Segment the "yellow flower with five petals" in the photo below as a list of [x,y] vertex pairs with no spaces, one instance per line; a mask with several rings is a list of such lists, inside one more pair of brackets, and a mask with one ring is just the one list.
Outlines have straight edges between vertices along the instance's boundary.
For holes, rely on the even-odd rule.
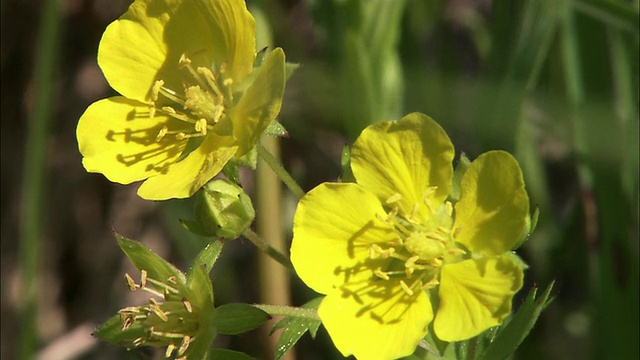
[[511,251],[529,230],[529,202],[520,168],[512,156],[502,150],[484,153],[471,163],[460,181],[460,200],[454,204],[449,196],[452,185],[454,148],[445,132],[437,123],[422,114],[413,113],[398,121],[376,123],[363,131],[352,147],[351,166],[357,183],[324,183],[313,189],[301,199],[295,214],[291,258],[298,275],[312,289],[326,295],[318,309],[319,315],[337,348],[346,356],[353,354],[359,359],[393,359],[411,354],[426,334],[432,319],[435,335],[441,340],[458,341],[470,338],[499,323],[511,312],[511,298],[522,287],[523,269]]
[[244,155],[254,147],[259,137],[279,112],[285,87],[285,59],[283,50],[278,47],[268,54],[259,67],[255,69],[255,21],[243,0],[135,0],[125,14],[108,26],[101,40],[98,52],[98,63],[110,85],[122,95],[97,101],[91,105],[80,118],[77,129],[77,137],[85,170],[104,174],[111,181],[125,184],[145,180],[137,192],[142,198],[158,200],[189,197],[219,172],[230,159]]

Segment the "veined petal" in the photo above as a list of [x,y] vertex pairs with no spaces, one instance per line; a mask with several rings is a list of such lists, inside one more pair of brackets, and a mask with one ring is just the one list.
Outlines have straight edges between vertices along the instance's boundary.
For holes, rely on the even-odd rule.
[[391,227],[377,218],[375,214],[386,215],[378,199],[371,193],[354,183],[324,183],[313,189],[300,200],[294,217],[293,238],[291,249],[291,260],[298,275],[309,287],[325,295],[344,283],[371,278],[374,270],[384,266],[389,259],[370,260],[368,251],[369,245],[389,241],[397,236]]
[[137,0],[131,5],[126,13],[107,27],[100,43],[98,54],[98,62],[110,85],[123,96],[145,102],[150,101],[150,90],[156,80],[163,80],[168,88],[178,91],[182,89],[183,72],[177,68],[181,55],[186,54],[196,66],[210,67],[214,61],[219,66],[225,63],[232,77],[250,73],[254,58],[255,39],[248,39],[255,36],[255,23],[242,0],[191,1],[147,0]]
[[217,65],[227,64],[227,74],[235,81],[240,81],[252,72],[255,56],[256,41],[255,36],[255,21],[252,15],[248,11],[244,0],[208,0],[204,1],[196,1],[203,16],[207,20],[208,30],[216,41],[209,45],[213,51],[213,59]]
[[182,160],[169,166],[167,170],[146,180],[139,188],[138,195],[144,199],[153,200],[165,200],[171,198],[183,198],[190,197],[207,182],[220,172],[224,166],[234,155],[237,150],[237,146],[233,144],[233,140],[229,137],[221,137],[211,132],[205,138],[202,144]]
[[446,341],[457,341],[467,339],[477,335],[489,328],[500,324],[504,318],[510,314],[513,295],[522,287],[523,279],[523,270],[507,256],[466,260],[458,263],[442,266],[439,290],[440,303],[434,321],[434,330],[439,339]]
[[456,240],[464,244],[473,252],[478,252],[490,255],[498,255],[512,249],[526,232],[529,213],[529,200],[524,185],[523,175],[517,162],[509,153],[502,151],[491,151],[481,155],[470,165],[461,182],[461,197],[455,208],[454,232],[458,234]]
[[77,128],[77,137],[80,151],[83,156],[83,165],[88,172],[98,172],[103,174],[111,181],[126,184],[162,173],[178,158],[184,149],[187,141],[179,141],[173,136],[166,136],[157,142],[156,138],[162,127],[166,125],[171,130],[176,130],[184,127],[184,123],[160,115],[150,119],[148,105],[121,97],[114,97],[94,102],[85,112],[80,119]]
[[267,57],[258,70],[257,77],[241,98],[238,104],[231,109],[229,116],[233,124],[234,135],[240,145],[238,156],[243,155],[254,147],[263,132],[280,111],[285,85],[285,56],[282,48],[275,48]]
[[427,332],[427,327],[433,317],[432,309],[429,299],[422,290],[410,296],[402,288],[398,282],[390,281],[381,281],[375,282],[365,281],[361,283],[350,283],[329,293],[323,300],[318,310],[321,319],[336,347],[344,356],[353,355],[360,360],[394,359],[412,354],[419,342]]
[[415,204],[424,204],[424,195],[430,187],[438,187],[430,198],[435,209],[446,199],[450,189],[453,171],[452,162],[454,155],[453,146],[444,130],[434,121],[425,115],[413,112],[396,122],[380,122],[367,127],[361,134],[353,146],[351,158],[352,169],[358,183],[375,194],[383,202],[393,195],[398,193],[402,196],[398,203],[401,213],[410,214]]

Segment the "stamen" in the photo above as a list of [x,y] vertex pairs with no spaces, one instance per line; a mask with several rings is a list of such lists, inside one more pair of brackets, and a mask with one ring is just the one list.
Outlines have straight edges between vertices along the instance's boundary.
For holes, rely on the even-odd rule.
[[206,85],[201,76],[196,72],[191,64],[191,60],[183,53],[180,58],[179,63],[179,68],[186,68],[192,76],[200,86],[202,88],[206,88]]
[[374,270],[374,274],[380,278],[384,280],[389,280],[390,278],[387,274],[379,269],[375,269],[377,270]]
[[390,197],[386,200],[386,204],[392,204],[400,200],[402,197],[400,193],[396,193]]
[[163,86],[162,86],[159,91],[162,95],[175,102],[181,105],[184,105],[184,99],[183,99],[174,91],[170,89]]
[[125,278],[129,288],[132,292],[137,290],[138,285],[136,285],[132,277],[127,273],[125,273]]
[[183,339],[182,343],[179,349],[178,350],[178,354],[179,356],[183,355],[186,351],[190,343],[191,338],[187,335],[185,335]]
[[158,142],[168,133],[168,129],[167,126],[163,126],[158,133],[156,137],[155,141]]
[[135,347],[137,347],[144,343],[145,339],[141,337],[139,337],[135,339],[132,343],[134,346]]
[[146,270],[141,270],[141,276],[140,287],[144,287],[146,286],[147,276],[148,275]]
[[182,132],[180,132],[176,134],[176,139],[179,140],[183,140],[185,139],[198,137],[205,136],[201,133],[193,133],[189,134]]
[[171,107],[167,106],[165,106],[161,109],[165,114],[177,119],[191,124],[195,124],[195,120],[188,118],[186,115],[176,112],[176,110]]
[[223,99],[224,97],[222,93],[218,87],[216,81],[214,74],[208,68],[204,67],[198,67],[196,70],[198,74],[202,76],[206,81],[209,86],[210,89],[217,95],[219,99]]
[[164,83],[164,81],[162,80],[157,80],[152,87],[151,95],[153,102],[157,101],[158,100],[158,96],[162,87],[163,87]]
[[168,317],[165,312],[161,309],[157,303],[149,305],[150,310],[159,318],[165,322],[169,321]]
[[400,285],[405,292],[409,295],[411,296],[414,295],[414,291],[410,288],[407,285],[403,280],[400,280]]
[[166,350],[165,353],[165,358],[170,358],[171,356],[171,355],[175,349],[175,345],[172,343],[168,345]]
[[203,118],[202,118],[197,121],[196,122],[195,126],[195,130],[204,136],[207,135],[207,120]]
[[149,109],[149,118],[151,118],[151,119],[155,117],[156,112],[156,108],[154,106],[150,106]]
[[193,311],[191,303],[185,298],[183,298],[182,301],[182,303],[187,311],[190,313]]
[[450,201],[446,201],[445,203],[446,211],[447,215],[451,217],[453,213],[453,206]]
[[167,332],[157,331],[151,327],[151,331],[150,335],[157,337],[162,337],[172,339],[179,339],[184,337],[186,335],[179,333],[175,333]]

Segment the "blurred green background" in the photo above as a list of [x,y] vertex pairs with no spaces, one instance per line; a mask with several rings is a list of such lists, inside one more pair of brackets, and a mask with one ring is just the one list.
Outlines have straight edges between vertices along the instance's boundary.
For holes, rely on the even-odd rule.
[[[273,45],[284,47],[288,61],[303,64],[289,81],[280,119],[291,135],[280,142],[282,161],[305,190],[340,176],[340,151],[345,143],[352,142],[368,123],[399,118],[408,112],[421,111],[438,121],[451,136],[458,155],[463,152],[472,158],[489,149],[503,149],[515,154],[523,169],[532,205],[540,208],[538,229],[518,253],[530,264],[524,288],[514,302],[515,308],[532,286],[546,287],[554,278],[556,299],[542,315],[536,327],[515,355],[515,359],[637,359],[639,330],[638,268],[638,128],[638,1],[598,0],[436,0],[257,0],[248,2],[259,23],[259,38],[270,38]],[[111,184],[103,176],[84,172],[75,137],[76,121],[91,102],[113,94],[96,64],[97,47],[104,27],[127,10],[127,0],[1,0],[1,142],[2,146],[1,229],[2,263],[1,358],[57,359],[153,358],[153,352],[127,352],[90,338],[91,329],[124,306],[145,300],[128,293],[122,275],[133,270],[117,247],[111,229],[143,243],[183,268],[205,241],[180,230],[177,219],[191,216],[190,201],[146,202],[135,196],[136,187]],[[256,262],[261,257],[247,240],[229,242],[213,274],[217,302],[260,302]],[[322,329],[316,342],[305,336],[295,349],[299,359],[339,358]],[[216,343],[266,359],[259,331],[241,336],[218,339]],[[281,225],[288,240],[296,201],[284,191]],[[292,304],[301,305],[315,295],[292,275]],[[243,172],[247,191],[253,192],[253,175]]]

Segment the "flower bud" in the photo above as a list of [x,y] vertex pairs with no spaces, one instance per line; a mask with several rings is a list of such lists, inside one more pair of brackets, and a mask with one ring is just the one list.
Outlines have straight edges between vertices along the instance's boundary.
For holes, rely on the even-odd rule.
[[231,239],[235,239],[240,236],[245,229],[250,226],[255,217],[255,212],[251,200],[241,187],[227,180],[221,179],[217,179],[208,183],[203,189],[198,198],[196,206],[196,218],[199,224],[206,233],[220,238]]

